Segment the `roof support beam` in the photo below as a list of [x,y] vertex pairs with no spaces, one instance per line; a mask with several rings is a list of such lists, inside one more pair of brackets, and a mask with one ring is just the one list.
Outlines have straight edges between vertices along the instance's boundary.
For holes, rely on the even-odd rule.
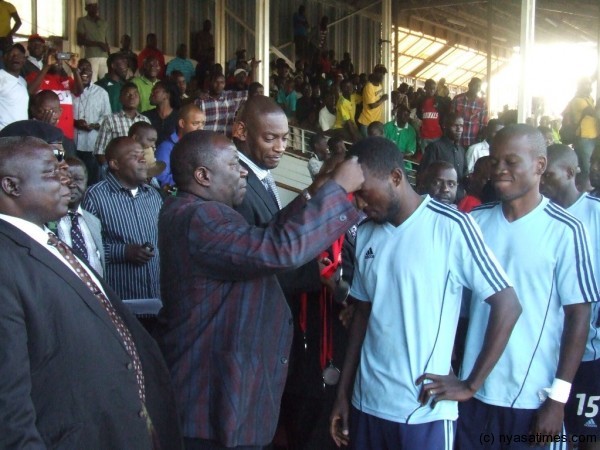
[[518,102],[518,123],[526,123],[527,118],[531,115],[532,91],[532,81],[530,76],[532,65],[533,48],[535,40],[535,6],[536,0],[522,0],[521,17],[521,43],[520,47],[521,71]]

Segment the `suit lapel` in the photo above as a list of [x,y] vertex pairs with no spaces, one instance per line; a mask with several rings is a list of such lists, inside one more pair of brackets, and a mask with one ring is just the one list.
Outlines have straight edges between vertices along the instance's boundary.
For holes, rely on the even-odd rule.
[[[18,245],[29,249],[29,255],[55,273],[62,285],[71,287],[78,295],[78,296],[87,306],[107,327],[125,350],[124,345],[106,311],[99,301],[77,275],[47,250],[24,233],[13,226],[3,221],[0,221],[0,233],[4,234]],[[111,290],[106,288],[103,282],[100,281],[110,301],[112,301]],[[97,278],[101,279],[94,271]]]
[[95,216],[87,211],[82,210],[82,214],[90,231],[93,240],[100,255],[101,263],[104,268],[104,252],[102,239],[101,232],[101,225],[99,219]]
[[239,162],[248,170],[247,183],[248,187],[253,190],[256,194],[258,198],[260,198],[272,215],[277,214],[279,210],[278,206],[263,184],[258,178],[254,172],[242,161]]

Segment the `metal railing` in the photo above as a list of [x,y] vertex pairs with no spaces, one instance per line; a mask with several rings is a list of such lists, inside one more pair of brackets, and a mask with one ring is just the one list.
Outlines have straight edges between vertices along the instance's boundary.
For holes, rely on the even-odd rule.
[[[293,149],[297,157],[299,152],[304,157],[308,159],[313,156],[313,152],[310,149],[310,144],[311,137],[315,135],[316,132],[295,126],[290,126],[290,132],[288,142],[288,149]],[[409,182],[414,188],[416,185],[417,174],[419,163],[405,159],[405,169]],[[349,149],[353,144],[350,142],[345,141],[346,147]]]

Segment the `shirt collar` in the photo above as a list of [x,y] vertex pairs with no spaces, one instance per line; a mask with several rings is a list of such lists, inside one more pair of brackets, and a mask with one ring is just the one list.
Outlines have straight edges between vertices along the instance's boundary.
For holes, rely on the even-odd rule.
[[238,151],[239,158],[248,165],[248,166],[261,182],[270,174],[270,171],[259,167],[246,156],[242,152]]
[[9,223],[17,228],[21,231],[28,235],[30,238],[44,246],[48,245],[48,233],[49,231],[46,227],[42,228],[35,224],[27,220],[12,216],[3,214],[0,214],[0,219],[5,221]]
[[[109,186],[115,191],[120,192],[120,191],[127,192],[131,197],[131,190],[122,186],[114,175],[109,171],[106,176],[106,181]],[[138,186],[141,191],[148,191],[149,186],[143,183]]]

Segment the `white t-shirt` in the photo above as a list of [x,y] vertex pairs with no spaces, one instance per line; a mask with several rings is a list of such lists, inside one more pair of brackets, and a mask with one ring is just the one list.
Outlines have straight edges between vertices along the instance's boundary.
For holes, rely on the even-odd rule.
[[478,159],[485,156],[489,156],[489,144],[486,139],[484,141],[471,145],[466,152],[467,168],[469,174],[473,173],[475,164]]
[[[497,257],[513,283],[523,311],[513,330],[506,348],[496,365],[475,396],[478,400],[492,405],[525,409],[537,409],[541,404],[540,391],[551,386],[556,374],[564,317],[563,306],[597,300],[597,290],[591,263],[587,234],[582,223],[544,197],[540,204],[524,217],[512,222],[507,222],[499,203],[485,205],[475,209],[472,214],[482,230],[485,241]],[[462,371],[469,374],[480,351],[490,310],[489,306],[474,299],[471,304],[470,319]]]
[[[582,222],[587,229],[590,240],[590,251],[593,257],[592,262],[596,279],[598,280],[600,265],[600,199],[584,194],[572,205],[566,210]],[[590,326],[583,361],[592,361],[600,358],[600,331],[598,328],[598,320],[600,312],[600,303],[596,302],[592,304]]]
[[29,96],[27,88],[27,84],[24,78],[20,76],[16,77],[1,69],[0,72],[0,130],[9,124],[18,121],[28,119],[28,111]]
[[319,126],[321,127],[322,131],[326,131],[330,129],[334,126],[336,118],[335,114],[331,114],[327,108],[328,107],[323,107],[319,113]]
[[356,242],[356,266],[351,293],[358,300],[372,302],[372,309],[361,353],[360,364],[355,381],[352,404],[361,411],[380,418],[400,423],[418,424],[441,420],[455,420],[457,416],[457,404],[453,401],[440,401],[433,410],[430,405],[420,406],[418,397],[421,387],[415,384],[416,379],[426,372],[445,375],[451,371],[451,357],[460,308],[463,285],[472,290],[474,297],[481,301],[510,285],[506,275],[484,243],[477,225],[469,216],[425,196],[420,206],[407,220],[397,227],[389,223],[381,224],[367,222],[359,226]]

